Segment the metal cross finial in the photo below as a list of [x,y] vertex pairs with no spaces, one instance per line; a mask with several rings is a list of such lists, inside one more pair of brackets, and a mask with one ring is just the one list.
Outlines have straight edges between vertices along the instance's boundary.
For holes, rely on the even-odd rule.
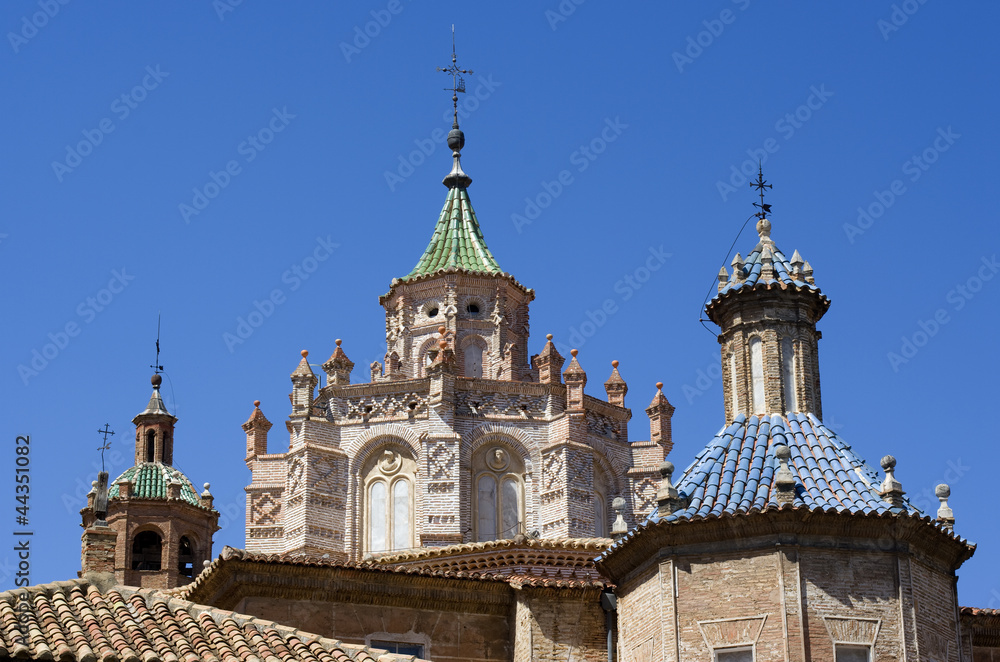
[[160,347],[159,343],[160,335],[160,324],[161,316],[162,315],[158,314],[158,325],[156,343],[156,358],[154,364],[149,367],[154,367],[154,374],[158,374],[165,369],[163,366],[159,364],[159,359]]
[[97,449],[101,451],[102,461],[102,472],[104,469],[104,451],[110,449],[111,443],[108,439],[109,436],[113,436],[115,433],[110,427],[108,423],[106,423],[103,429],[99,429],[98,433],[103,435],[104,438],[102,446]]
[[437,67],[437,71],[441,71],[453,77],[453,84],[451,88],[443,88],[453,92],[453,98],[454,116],[453,129],[459,129],[457,110],[458,92],[465,93],[465,81],[461,74],[473,74],[472,70],[461,69],[457,65],[457,61],[455,45],[455,28],[452,24],[453,46],[452,62],[450,66],[445,68]]
[[762,219],[766,217],[771,212],[771,205],[764,203],[764,190],[773,188],[772,185],[767,184],[762,175],[762,166],[759,161],[759,171],[757,181],[750,182],[750,187],[759,190],[760,202],[752,204],[760,210],[755,215]]

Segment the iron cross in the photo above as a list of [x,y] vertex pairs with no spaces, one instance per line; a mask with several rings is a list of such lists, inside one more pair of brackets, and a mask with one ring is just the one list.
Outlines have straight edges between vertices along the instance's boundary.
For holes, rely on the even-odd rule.
[[764,190],[773,188],[772,185],[767,184],[762,175],[762,166],[760,162],[759,163],[758,181],[750,182],[750,187],[755,188],[759,191],[760,199],[760,203],[752,203],[760,210],[756,215],[763,220],[771,211],[771,205],[764,203]]
[[97,449],[101,451],[102,461],[102,472],[104,469],[104,451],[110,449],[111,444],[107,437],[112,436],[116,433],[112,429],[111,431],[109,424],[105,423],[104,429],[99,429],[98,433],[103,435],[104,438],[102,446]]
[[455,29],[452,25],[453,47],[452,61],[450,66],[445,68],[437,67],[437,71],[441,71],[453,77],[453,83],[451,88],[445,88],[443,89],[453,91],[454,122],[453,128],[458,128],[457,109],[458,93],[465,93],[465,82],[462,74],[473,74],[472,70],[461,69],[457,65],[457,59],[455,45]]

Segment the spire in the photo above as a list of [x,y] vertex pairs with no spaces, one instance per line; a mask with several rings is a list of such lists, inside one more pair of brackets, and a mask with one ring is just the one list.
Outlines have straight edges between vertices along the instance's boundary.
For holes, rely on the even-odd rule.
[[452,87],[444,89],[452,91],[452,96],[454,112],[454,117],[452,129],[448,135],[447,144],[453,152],[453,167],[450,173],[443,179],[443,184],[450,189],[466,188],[471,184],[472,180],[462,169],[460,161],[460,152],[465,143],[464,133],[460,130],[457,111],[458,93],[465,93],[465,82],[462,74],[470,74],[474,71],[458,68],[455,46],[455,29],[452,25],[453,49],[451,64],[445,68],[438,67],[437,70],[444,72],[452,77]]
[[153,390],[152,394],[145,410],[139,414],[139,416],[150,415],[170,415],[164,404],[159,391],[162,381],[162,379],[159,374],[154,374],[151,379]]
[[627,384],[621,376],[618,370],[619,361],[613,359],[612,364],[612,372],[609,378],[604,384],[609,403],[624,407],[624,400],[628,390]]

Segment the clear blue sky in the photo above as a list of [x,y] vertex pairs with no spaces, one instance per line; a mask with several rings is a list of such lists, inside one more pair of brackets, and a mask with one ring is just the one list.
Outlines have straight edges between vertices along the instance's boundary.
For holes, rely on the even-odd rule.
[[[998,317],[996,159],[998,153],[996,3],[923,2],[766,3],[750,0],[703,3],[528,3],[304,2],[101,3],[10,0],[0,10],[3,140],[0,162],[0,284],[4,299],[0,440],[8,450],[0,484],[0,536],[14,530],[14,437],[31,434],[32,582],[69,578],[79,569],[79,511],[99,460],[97,429],[108,422],[116,432],[108,467],[114,477],[132,463],[133,418],[147,403],[157,314],[163,312],[164,398],[178,416],[175,461],[198,485],[210,480],[225,524],[214,545],[243,546],[244,422],[257,398],[272,421],[272,450],[282,449],[291,373],[304,347],[321,364],[342,337],[359,382],[384,351],[384,318],[376,297],[412,268],[425,246],[443,201],[450,158],[434,132],[448,129],[449,80],[434,68],[450,63],[450,24],[457,23],[459,63],[469,68],[464,166],[474,180],[470,193],[490,247],[503,267],[538,293],[532,308],[532,354],[551,332],[563,346],[577,345],[595,397],[616,358],[630,387],[631,438],[649,437],[644,409],[661,379],[675,411],[673,462],[684,468],[723,423],[717,342],[698,322],[699,307],[754,199],[738,171],[764,155],[775,240],[787,254],[798,248],[833,304],[820,329],[825,421],[874,465],[887,452],[898,457],[897,477],[917,504],[935,513],[934,485],[950,482],[958,532],[981,547],[960,572],[961,603],[1000,608],[1000,534],[996,525]],[[281,300],[240,344],[225,340],[276,289]],[[13,586],[12,551],[0,552],[0,587]],[[651,251],[670,254],[638,287]],[[581,326],[610,299],[612,312],[599,327]],[[757,239],[749,227],[736,246],[745,255]],[[328,259],[311,261],[320,243],[337,244]]]

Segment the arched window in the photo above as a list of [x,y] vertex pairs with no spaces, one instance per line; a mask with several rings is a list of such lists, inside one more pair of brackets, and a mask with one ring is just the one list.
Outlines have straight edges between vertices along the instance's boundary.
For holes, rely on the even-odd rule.
[[740,413],[740,409],[738,391],[737,362],[736,352],[732,351],[729,355],[729,369],[730,391],[731,410],[733,418]]
[[503,446],[490,446],[477,453],[473,463],[475,482],[475,528],[476,540],[483,541],[512,538],[518,533],[522,533],[524,528],[523,519],[523,462]]
[[752,407],[752,412],[757,414],[766,413],[765,390],[763,360],[762,342],[760,338],[755,336],[750,341],[751,367],[753,396]]
[[143,531],[135,536],[132,547],[132,557],[131,566],[133,570],[157,571],[161,569],[162,544],[160,536],[155,531]]
[[366,523],[366,550],[373,553],[406,549],[415,546],[413,526],[413,484],[416,464],[408,452],[399,447],[389,446],[366,464],[365,483],[367,506],[365,513]]
[[146,458],[146,462],[155,462],[155,433],[152,429],[146,432],[146,446],[145,450]]
[[194,576],[194,572],[195,558],[194,547],[190,539],[186,536],[181,536],[179,543],[178,572],[180,576],[191,578]]
[[476,343],[468,344],[464,349],[465,364],[464,376],[468,378],[483,378],[483,357],[484,351],[482,347]]
[[795,374],[796,372],[796,364],[794,352],[794,343],[791,337],[786,336],[782,340],[782,375],[784,391],[785,407],[786,411],[790,412],[794,412],[798,411]]

